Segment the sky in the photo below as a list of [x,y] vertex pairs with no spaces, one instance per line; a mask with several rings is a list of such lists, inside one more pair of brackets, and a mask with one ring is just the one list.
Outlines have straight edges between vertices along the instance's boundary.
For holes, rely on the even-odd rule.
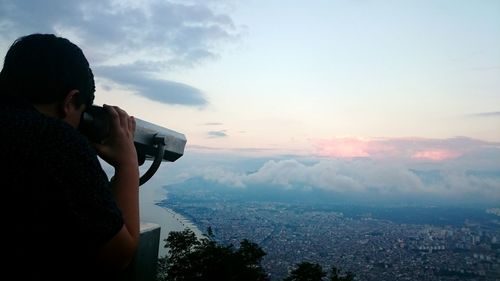
[[[394,0],[228,1],[90,0],[12,1],[0,0],[0,49],[3,56],[15,38],[32,33],[52,33],[68,38],[82,48],[91,65],[97,82],[96,103],[118,105],[136,117],[185,134],[188,141],[186,155],[230,155],[234,157],[279,157],[278,163],[311,157],[327,161],[367,158],[384,163],[403,163],[408,170],[410,165],[465,163],[467,167],[482,166],[485,170],[500,171],[497,162],[500,146],[500,0],[469,1],[455,0]],[[500,179],[490,184],[500,202]]]

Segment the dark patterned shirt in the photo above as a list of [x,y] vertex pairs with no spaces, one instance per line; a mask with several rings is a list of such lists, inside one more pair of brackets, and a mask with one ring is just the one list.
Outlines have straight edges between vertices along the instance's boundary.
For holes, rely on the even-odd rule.
[[80,132],[63,121],[43,115],[30,105],[19,103],[0,104],[0,158],[3,164],[0,169],[2,213],[1,217],[6,246],[0,248],[7,262],[3,263],[2,275],[8,276],[6,272],[12,271],[16,276],[11,280],[68,280],[83,279],[95,273],[94,257],[97,250],[114,236],[121,228],[123,224],[122,216],[112,196],[108,179],[99,162],[96,153],[87,140]]

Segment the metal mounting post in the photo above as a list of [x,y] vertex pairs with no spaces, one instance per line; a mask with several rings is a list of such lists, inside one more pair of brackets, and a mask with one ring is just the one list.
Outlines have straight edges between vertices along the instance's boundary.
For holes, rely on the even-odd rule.
[[166,144],[165,140],[165,136],[157,134],[155,134],[153,138],[153,142],[156,147],[156,154],[154,158],[153,162],[149,168],[140,178],[139,182],[139,186],[143,185],[146,182],[153,176],[158,169],[163,159],[164,154],[165,152],[164,148]]

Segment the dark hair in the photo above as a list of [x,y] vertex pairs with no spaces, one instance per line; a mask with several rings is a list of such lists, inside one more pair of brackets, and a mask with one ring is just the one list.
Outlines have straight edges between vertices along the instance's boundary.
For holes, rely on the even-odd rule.
[[95,89],[94,78],[88,62],[80,48],[67,39],[50,34],[32,34],[17,39],[9,49],[5,57],[3,69],[0,73],[0,99],[11,98],[21,99],[33,104],[46,104],[63,100],[70,90],[76,89],[80,93],[77,97],[77,106],[84,104],[90,106],[93,102]]

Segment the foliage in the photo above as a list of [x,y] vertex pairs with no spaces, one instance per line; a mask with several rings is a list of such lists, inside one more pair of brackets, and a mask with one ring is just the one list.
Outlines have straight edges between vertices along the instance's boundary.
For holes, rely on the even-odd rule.
[[334,266],[332,266],[330,272],[329,281],[353,281],[354,277],[353,273],[351,272],[342,273],[340,269],[339,269]]
[[[209,280],[234,281],[238,280],[245,281],[268,281],[269,279],[266,274],[261,265],[261,260],[265,256],[265,252],[256,244],[246,240],[241,241],[239,249],[235,249],[233,245],[225,246],[217,244],[215,241],[205,238],[198,240],[193,232],[188,229],[178,232],[171,232],[165,241],[166,243],[165,247],[169,248],[169,256],[159,260],[158,281],[186,281]],[[208,237],[212,236],[211,230]]]
[[322,268],[319,264],[315,263],[306,262],[302,262],[296,265],[296,269],[292,270],[289,277],[285,278],[284,281],[321,281],[326,275]]
[[[157,281],[194,281],[209,280],[232,281],[269,281],[269,277],[261,266],[261,262],[266,253],[256,244],[244,238],[237,249],[232,245],[220,245],[214,241],[214,234],[211,228],[207,229],[207,235],[202,239],[198,239],[192,230],[186,228],[185,230],[171,232],[165,240],[165,246],[168,250],[168,256],[159,259]],[[353,281],[354,277],[350,272],[343,273],[340,269],[332,266],[328,276],[318,263],[300,262],[284,281]]]
[[[284,281],[320,281],[324,280],[327,274],[322,268],[319,264],[315,263],[306,262],[302,262],[297,264],[295,269],[291,271],[290,276],[284,279]],[[342,271],[334,266],[332,266],[328,278],[329,281],[353,281],[354,275],[350,272],[342,273]]]

